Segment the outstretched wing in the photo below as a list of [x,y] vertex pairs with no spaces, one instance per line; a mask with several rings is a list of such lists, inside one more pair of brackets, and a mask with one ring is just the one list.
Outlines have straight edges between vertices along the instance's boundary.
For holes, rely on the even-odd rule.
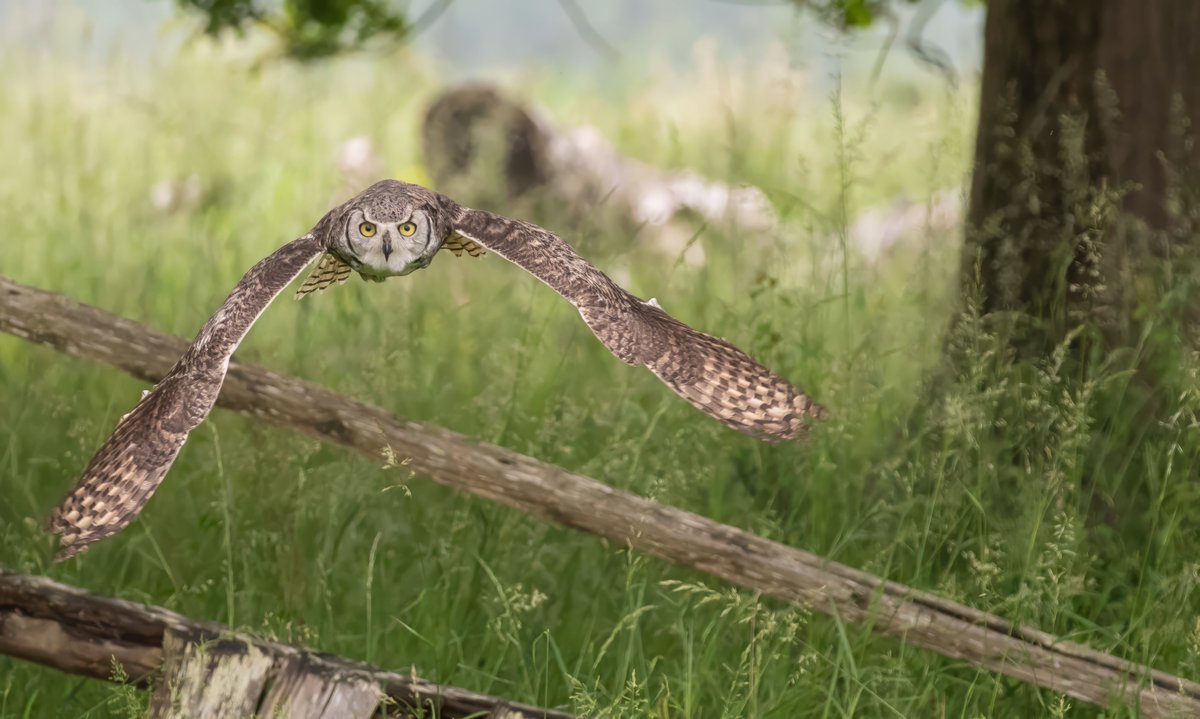
[[312,293],[324,291],[332,285],[345,283],[351,274],[352,268],[348,264],[332,253],[325,253],[313,270],[297,290],[294,298],[298,300]]
[[60,536],[59,562],[86,550],[90,544],[117,533],[135,518],[160,484],[192,429],[200,424],[216,402],[232,354],[265,308],[325,249],[321,241],[310,234],[285,245],[249,270],[167,375],[144,395],[140,403],[119,421],[115,430],[89,463],[80,480],[50,516],[49,528]]
[[728,426],[750,435],[769,440],[798,439],[810,429],[806,418],[824,419],[828,412],[807,395],[730,343],[697,331],[673,318],[655,305],[646,303],[639,308],[640,340],[644,345],[642,355],[648,368],[678,394],[695,406]]
[[827,411],[808,396],[728,342],[695,330],[669,316],[653,302],[644,302],[623,289],[572,250],[562,239],[538,226],[478,210],[454,207],[453,231],[530,272],[574,305],[595,335],[615,356],[632,365],[645,365],[685,400],[728,426],[744,433],[771,441],[797,439],[808,433],[809,419],[825,417]]

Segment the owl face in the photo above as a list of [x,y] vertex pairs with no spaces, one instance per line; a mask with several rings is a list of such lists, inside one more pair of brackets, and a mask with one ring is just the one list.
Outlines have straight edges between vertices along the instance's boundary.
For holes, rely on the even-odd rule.
[[346,214],[342,232],[335,238],[332,249],[348,264],[365,278],[381,280],[390,276],[402,276],[429,265],[441,243],[436,239],[432,220],[428,212],[422,209],[400,206],[373,207],[369,206],[351,208]]

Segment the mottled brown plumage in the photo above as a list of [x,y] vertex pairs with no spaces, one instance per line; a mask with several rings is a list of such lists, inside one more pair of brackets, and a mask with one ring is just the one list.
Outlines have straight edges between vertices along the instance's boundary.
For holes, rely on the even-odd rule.
[[87,466],[79,482],[55,510],[48,521],[52,531],[60,535],[59,561],[84,551],[92,543],[112,535],[130,523],[158,487],[192,429],[201,423],[214,405],[227,370],[230,357],[264,309],[313,260],[325,250],[322,240],[310,234],[287,244],[249,270],[167,375],[124,417]]
[[554,234],[532,224],[461,206],[447,197],[415,185],[385,179],[324,216],[312,231],[276,251],[249,270],[170,372],[120,422],[86,468],[78,484],[51,515],[50,528],[61,537],[59,559],[70,557],[125,527],[139,513],[163,479],[190,432],[203,421],[215,403],[232,354],[255,321],[275,297],[319,256],[320,262],[298,291],[298,298],[343,282],[352,270],[375,282],[425,268],[440,249],[476,257],[488,250],[525,269],[573,304],[596,337],[616,356],[630,365],[645,365],[680,396],[729,427],[769,441],[798,439],[808,432],[808,421],[826,414],[808,396],[728,342],[697,331],[667,315],[654,301],[646,302],[622,289]]
[[621,288],[578,254],[560,238],[536,225],[458,206],[452,224],[457,232],[530,272],[574,305],[597,338],[616,356],[630,365],[644,365],[684,399],[726,425],[753,436],[770,441],[798,439],[808,432],[808,420],[825,416],[825,410],[799,390],[726,341],[701,333],[672,318],[652,301],[645,302]]

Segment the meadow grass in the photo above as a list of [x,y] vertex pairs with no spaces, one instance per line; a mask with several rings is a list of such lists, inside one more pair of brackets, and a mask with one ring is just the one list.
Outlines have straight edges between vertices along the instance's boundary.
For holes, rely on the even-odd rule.
[[[710,226],[701,237],[708,260],[698,268],[654,252],[652,239],[598,219],[543,218],[601,267],[625,271],[632,289],[697,327],[725,336],[816,395],[835,412],[807,446],[768,446],[724,429],[674,397],[654,377],[616,362],[551,291],[498,259],[439,258],[426,272],[374,286],[355,281],[311,301],[281,300],[266,313],[239,352],[241,359],[316,381],[409,418],[438,423],[633,491],[1174,673],[1200,676],[1199,366],[1150,307],[1144,344],[1173,348],[1153,412],[1132,373],[1138,352],[1079,367],[1064,352],[1038,361],[1015,361],[981,320],[955,302],[956,241],[920,237],[874,268],[845,253],[845,225],[859,207],[904,191],[915,197],[962,182],[969,157],[972,95],[908,85],[872,104],[851,90],[815,94],[785,65],[730,71],[702,63],[659,85],[613,82],[599,91],[553,78],[529,78],[524,89],[566,123],[590,121],[636,158],[763,186],[782,212],[780,230],[752,238]],[[476,690],[602,717],[848,717],[1137,716],[1136,708],[1097,709],[748,592],[412,477],[399,461],[372,461],[219,410],[195,432],[160,491],[133,527],[65,566],[50,565],[40,524],[144,385],[114,371],[0,336],[0,565],[139,601]],[[332,163],[337,142],[364,133],[377,143],[390,176],[423,182],[417,139],[423,106],[439,85],[433,67],[409,54],[362,57],[311,67],[259,62],[245,47],[198,44],[144,66],[115,59],[89,65],[11,49],[0,56],[0,273],[190,338],[250,264],[309,228],[332,203],[351,193]],[[142,694],[0,657],[0,717],[137,716],[146,704]],[[147,197],[154,182],[196,174],[205,190],[198,205],[173,212],[155,211]],[[922,389],[936,366],[948,367],[934,388]]]

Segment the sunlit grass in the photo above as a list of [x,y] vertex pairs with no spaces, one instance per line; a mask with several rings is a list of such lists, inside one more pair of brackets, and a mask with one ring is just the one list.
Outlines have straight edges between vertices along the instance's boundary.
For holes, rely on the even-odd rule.
[[[962,181],[968,157],[970,96],[909,87],[908,104],[866,102],[857,90],[775,97],[761,67],[723,86],[703,64],[664,88],[629,85],[623,103],[547,77],[525,88],[564,122],[593,122],[632,156],[765,187],[785,219],[768,237],[743,237],[712,227],[702,237],[709,261],[699,269],[631,243],[624,228],[544,218],[602,267],[625,267],[632,288],[686,321],[740,344],[829,404],[835,414],[808,446],[767,446],[724,429],[678,400],[647,372],[628,369],[596,343],[570,306],[502,260],[442,257],[426,272],[380,285],[353,282],[312,300],[281,300],[266,313],[239,352],[240,358],[319,382],[409,418],[435,422],[649,496],[1172,672],[1200,674],[1198,363],[1183,355],[1156,414],[1143,416],[1124,360],[1080,371],[1059,360],[1018,365],[968,312],[947,341],[958,256],[954,241],[932,236],[900,249],[879,268],[839,255],[839,231],[861,206],[906,191],[916,198]],[[0,336],[0,564],[152,604],[477,690],[602,716],[1042,716],[1062,710],[1060,697],[780,604],[435,485],[382,456],[374,462],[218,411],[192,437],[162,489],[133,527],[66,566],[49,566],[39,524],[144,385],[110,370]],[[351,192],[332,161],[338,142],[358,134],[372,137],[391,176],[423,180],[417,140],[423,105],[439,86],[435,71],[410,55],[358,58],[312,69],[257,61],[242,49],[198,45],[147,68],[115,61],[90,68],[12,51],[0,56],[1,273],[191,337],[249,265],[310,227],[333,202]],[[0,657],[0,716],[129,716],[131,693]],[[192,176],[204,189],[197,205],[168,213],[151,207],[151,186]],[[945,345],[957,360],[933,397],[921,390]]]

